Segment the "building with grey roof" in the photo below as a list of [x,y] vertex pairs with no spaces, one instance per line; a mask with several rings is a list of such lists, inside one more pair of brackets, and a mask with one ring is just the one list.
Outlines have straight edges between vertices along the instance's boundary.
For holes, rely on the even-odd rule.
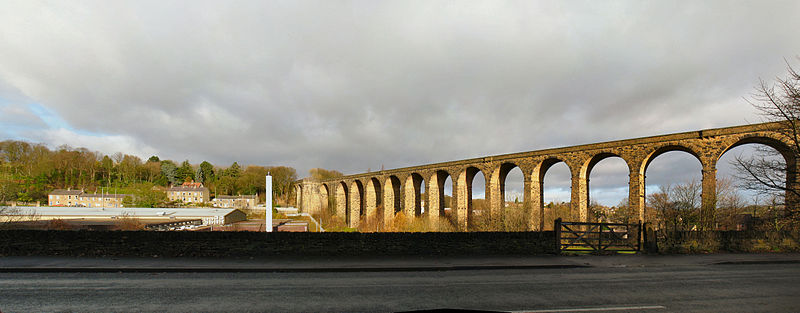
[[202,203],[210,201],[210,196],[209,189],[201,184],[203,183],[186,182],[179,186],[173,186],[167,189],[167,198],[171,201],[175,202],[179,201],[185,203]]
[[224,225],[246,220],[246,214],[238,209],[220,208],[107,208],[73,207],[69,208],[47,207],[15,207],[14,210],[4,210],[0,217],[0,221],[14,216],[16,221],[21,219],[36,220],[53,220],[57,219],[64,220],[93,221],[111,221],[123,218],[135,218],[150,221],[190,220],[197,219],[201,220],[203,225]]
[[257,195],[242,195],[234,196],[224,195],[220,195],[215,197],[212,201],[214,207],[227,208],[237,208],[242,209],[255,208],[258,203],[258,199]]
[[107,194],[103,193],[99,194],[95,193],[91,194],[86,193],[82,190],[62,189],[56,189],[48,194],[48,206],[55,206],[78,207],[123,207],[122,201],[126,197],[133,197],[129,194]]

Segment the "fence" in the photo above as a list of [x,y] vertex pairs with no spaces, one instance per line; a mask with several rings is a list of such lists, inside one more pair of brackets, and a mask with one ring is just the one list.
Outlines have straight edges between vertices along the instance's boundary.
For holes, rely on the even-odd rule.
[[567,251],[578,252],[637,252],[641,250],[643,239],[642,224],[607,223],[565,222],[559,218],[555,220],[554,226],[556,242],[556,251],[561,252]]

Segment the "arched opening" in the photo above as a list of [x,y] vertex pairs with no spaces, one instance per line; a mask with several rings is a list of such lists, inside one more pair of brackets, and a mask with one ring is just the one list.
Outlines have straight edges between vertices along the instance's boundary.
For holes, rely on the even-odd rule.
[[302,210],[304,209],[302,206],[302,187],[300,184],[296,184],[294,190],[295,188],[295,204],[298,208]]
[[389,227],[394,220],[394,217],[397,213],[402,212],[401,199],[401,182],[399,178],[393,175],[385,180],[383,187],[383,208],[382,212],[383,218],[383,227]]
[[380,182],[377,177],[374,177],[370,179],[370,181],[376,194],[375,195],[375,205],[376,207],[382,205],[383,203],[382,190]]
[[669,146],[656,150],[645,162],[644,175],[645,183],[645,221],[653,221],[655,229],[662,229],[672,231],[695,230],[701,229],[701,220],[700,209],[702,202],[702,164],[696,154],[690,149],[679,146]]
[[524,207],[524,196],[523,192],[524,184],[524,177],[521,169],[515,163],[506,163],[500,166],[499,177],[499,187],[503,222],[502,229],[497,230],[514,231],[524,231],[528,229],[528,217],[530,209]]
[[341,217],[344,216],[346,225],[351,225],[351,213],[350,206],[349,191],[346,182],[343,181],[337,184],[336,195],[336,215]]
[[360,180],[356,180],[352,182],[351,188],[352,194],[350,195],[351,203],[351,210],[353,210],[352,214],[356,216],[356,218],[352,220],[354,223],[352,227],[358,227],[362,218],[365,216],[364,187]]
[[629,190],[630,171],[627,162],[617,155],[608,153],[602,153],[592,158],[587,165],[587,172],[588,208],[590,221],[621,223],[634,223],[639,221],[639,215],[636,209],[630,207],[628,198]]
[[401,183],[400,179],[396,176],[392,175],[386,181],[384,188],[384,193],[385,197],[384,202],[389,209],[387,213],[393,215],[401,211],[402,211],[401,198]]
[[426,207],[428,211],[427,214],[432,217],[435,222],[448,221],[452,226],[456,223],[454,210],[452,209],[453,205],[453,200],[452,196],[453,192],[452,181],[448,172],[444,170],[438,170],[432,177],[431,182],[429,182],[430,187],[428,191],[428,200],[429,202]]
[[426,213],[426,208],[428,204],[426,203],[427,199],[426,194],[427,190],[424,178],[420,180],[418,196],[419,194],[419,201],[418,199],[419,204],[418,209],[415,209],[415,214],[416,216],[420,216]]
[[544,230],[553,230],[554,220],[559,218],[569,221],[578,221],[577,212],[572,212],[571,199],[571,190],[572,186],[571,181],[572,177],[571,172],[567,164],[559,159],[552,158],[544,161],[541,166],[539,171],[541,187],[541,203],[543,207],[543,213],[542,226]]
[[774,139],[761,137],[744,138],[725,150],[717,161],[716,192],[716,206],[714,214],[714,228],[722,230],[750,230],[754,228],[756,220],[777,220],[784,216],[785,205],[787,198],[792,198],[793,194],[782,190],[788,185],[792,185],[794,181],[790,169],[796,167],[796,160],[786,145]]
[[442,199],[443,211],[445,216],[453,216],[452,220],[455,221],[455,210],[456,206],[455,202],[454,197],[455,192],[453,184],[453,179],[449,173],[445,173],[445,178],[442,184],[442,192],[443,194]]
[[406,215],[410,217],[413,216],[419,216],[423,214],[424,210],[424,205],[423,198],[425,190],[424,178],[419,173],[412,173],[406,180],[405,196],[406,201],[405,205]]
[[466,169],[467,208],[467,221],[468,229],[478,231],[485,231],[489,230],[490,207],[486,200],[486,182],[485,177],[481,170],[475,167],[470,167]]
[[331,207],[328,186],[324,184],[321,184],[319,188],[320,200],[320,213],[326,213],[324,214],[330,213],[329,208]]
[[380,182],[376,177],[373,177],[367,180],[365,194],[367,224],[369,225],[369,230],[373,230],[378,231],[383,220],[382,190]]

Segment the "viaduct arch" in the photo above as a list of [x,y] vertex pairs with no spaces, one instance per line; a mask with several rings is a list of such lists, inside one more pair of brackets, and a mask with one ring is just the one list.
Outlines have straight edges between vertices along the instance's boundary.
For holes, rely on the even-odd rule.
[[[785,136],[784,124],[775,122],[687,132],[566,147],[483,157],[350,175],[317,182],[309,178],[299,181],[296,188],[298,205],[304,212],[317,213],[330,205],[335,206],[335,214],[346,220],[349,227],[357,227],[361,216],[374,217],[385,225],[389,225],[395,213],[404,212],[408,215],[422,216],[436,222],[445,213],[444,182],[449,176],[452,182],[451,216],[458,230],[467,230],[472,203],[472,179],[479,170],[486,179],[486,200],[492,221],[502,220],[506,175],[517,166],[523,172],[523,199],[529,230],[542,230],[548,221],[544,220],[543,186],[545,173],[553,165],[563,161],[568,167],[571,175],[571,193],[570,206],[573,216],[581,221],[587,221],[589,199],[588,178],[594,165],[606,158],[617,157],[625,161],[629,170],[629,206],[638,211],[639,219],[646,222],[645,189],[645,173],[650,162],[663,153],[683,150],[698,159],[702,166],[701,214],[705,225],[710,225],[716,206],[716,163],[725,152],[740,145],[754,143],[770,146],[782,154],[788,167],[787,186],[796,186],[800,180],[796,156],[791,151],[792,141]],[[787,203],[796,203],[798,199],[787,199]]]

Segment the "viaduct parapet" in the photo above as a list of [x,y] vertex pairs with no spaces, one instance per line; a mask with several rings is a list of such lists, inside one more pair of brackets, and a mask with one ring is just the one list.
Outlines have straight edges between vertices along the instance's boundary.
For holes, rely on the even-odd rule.
[[[625,161],[629,170],[629,206],[638,212],[640,220],[646,222],[645,187],[645,173],[650,162],[661,154],[672,151],[683,151],[697,158],[702,166],[701,217],[705,226],[711,224],[716,206],[716,163],[725,152],[740,145],[754,143],[770,146],[782,154],[788,166],[787,186],[794,186],[798,183],[797,159],[790,149],[794,142],[785,136],[784,123],[774,122],[679,133],[492,156],[431,164],[350,175],[321,181],[303,179],[296,184],[297,204],[302,210],[313,214],[328,210],[343,219],[351,227],[358,227],[360,219],[368,217],[375,218],[384,225],[389,225],[397,212],[403,212],[408,216],[420,216],[436,223],[447,214],[458,230],[468,230],[469,220],[473,218],[472,201],[472,183],[476,173],[481,172],[485,179],[485,194],[491,221],[502,221],[505,207],[505,178],[512,169],[519,168],[524,175],[523,204],[528,230],[543,230],[546,220],[543,187],[545,174],[555,163],[564,162],[571,172],[571,219],[581,221],[589,220],[589,194],[588,179],[594,165],[606,158],[617,157]],[[449,176],[452,182],[452,208],[445,208],[445,182]],[[793,199],[787,193],[787,203],[794,203]]]

